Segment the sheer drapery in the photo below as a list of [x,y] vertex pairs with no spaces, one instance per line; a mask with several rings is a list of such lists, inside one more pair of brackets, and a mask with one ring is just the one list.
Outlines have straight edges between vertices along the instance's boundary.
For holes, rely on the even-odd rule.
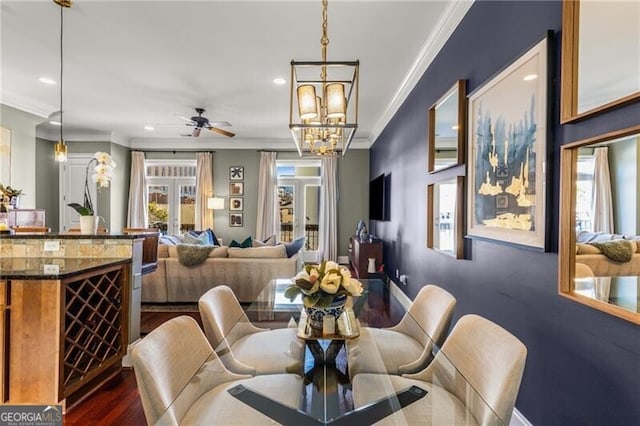
[[338,198],[337,175],[337,157],[326,157],[321,159],[321,172],[320,201],[318,251],[321,260],[328,260],[337,261],[338,254],[337,245],[337,208]]
[[614,233],[612,197],[610,174],[608,160],[608,147],[599,147],[594,149],[594,170],[592,202],[593,232]]
[[148,200],[146,181],[145,157],[143,152],[133,151],[131,154],[131,170],[127,222],[127,227],[132,228],[147,228],[148,224],[148,212],[147,214]]
[[213,196],[213,153],[196,153],[196,189],[195,212],[195,230],[204,230],[208,228],[213,229],[213,212],[207,208],[207,199]]
[[277,181],[276,152],[260,152],[260,162],[258,188],[257,219],[256,230],[256,239],[261,240],[265,239],[271,235],[275,234],[279,236],[279,215],[277,191]]

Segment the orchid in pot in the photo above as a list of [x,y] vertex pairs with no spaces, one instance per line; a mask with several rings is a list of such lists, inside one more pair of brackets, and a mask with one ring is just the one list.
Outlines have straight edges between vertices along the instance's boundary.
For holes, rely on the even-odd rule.
[[337,318],[342,314],[348,296],[358,296],[362,294],[363,290],[362,284],[351,276],[349,269],[332,261],[324,261],[317,265],[306,265],[293,279],[293,284],[286,289],[284,295],[292,301],[299,295],[302,295],[302,300],[312,327],[321,329],[324,316],[331,315]]
[[109,187],[112,178],[113,169],[117,166],[108,153],[102,152],[96,152],[94,156],[88,163],[85,171],[84,194],[83,204],[75,203],[66,204],[75,210],[81,217],[81,230],[83,223],[92,225],[92,232],[86,232],[82,229],[82,233],[95,233],[99,217],[95,215],[95,211],[93,202],[91,196],[89,184],[89,171],[93,165],[93,172],[91,175],[92,182],[97,184],[98,190]]

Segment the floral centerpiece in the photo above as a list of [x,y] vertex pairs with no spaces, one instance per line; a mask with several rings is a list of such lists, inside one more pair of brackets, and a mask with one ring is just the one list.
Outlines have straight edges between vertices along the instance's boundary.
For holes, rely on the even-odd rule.
[[96,152],[93,158],[87,164],[86,169],[84,187],[84,199],[83,204],[75,203],[69,203],[68,206],[73,208],[80,216],[91,216],[95,214],[94,206],[91,198],[91,194],[89,188],[89,171],[92,165],[96,164],[93,169],[94,173],[91,175],[92,181],[98,185],[98,189],[109,187],[111,182],[113,169],[117,166],[108,153],[102,152]]
[[3,205],[5,204],[9,205],[13,208],[18,208],[18,200],[21,195],[23,195],[23,190],[14,188],[8,185],[6,186],[0,184],[0,195],[1,193],[0,201]]
[[332,261],[324,261],[318,265],[306,265],[293,279],[294,283],[286,289],[284,295],[292,301],[299,295],[302,295],[302,300],[306,309],[312,327],[322,329],[322,322],[325,315],[331,315],[337,318],[342,314],[347,296],[358,296],[362,294],[363,290],[362,284],[351,276],[349,269]]

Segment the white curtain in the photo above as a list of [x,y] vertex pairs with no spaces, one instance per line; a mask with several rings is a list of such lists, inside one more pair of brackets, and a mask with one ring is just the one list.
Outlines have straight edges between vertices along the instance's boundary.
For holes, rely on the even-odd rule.
[[611,185],[608,158],[608,147],[599,147],[594,150],[595,159],[592,203],[593,231],[595,232],[614,233]]
[[127,227],[134,228],[147,228],[148,224],[148,215],[147,213],[148,199],[146,184],[145,161],[144,152],[134,151],[131,154],[131,168],[128,210]]
[[213,153],[196,153],[197,162],[196,169],[196,191],[195,214],[195,230],[204,230],[209,228],[213,229],[214,225],[213,220],[213,211],[207,208],[207,199],[213,196]]
[[318,249],[320,260],[328,260],[337,261],[337,207],[338,197],[337,174],[337,157],[326,157],[321,159],[321,169],[320,202]]
[[277,192],[277,181],[276,152],[260,152],[260,162],[258,188],[257,220],[256,229],[256,239],[263,240],[271,235],[275,234],[279,237],[278,229],[280,225]]

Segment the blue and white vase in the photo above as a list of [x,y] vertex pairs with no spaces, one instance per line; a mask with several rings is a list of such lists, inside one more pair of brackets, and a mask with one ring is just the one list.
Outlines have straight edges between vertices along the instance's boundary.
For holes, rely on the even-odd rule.
[[336,297],[330,305],[326,307],[311,307],[305,308],[310,326],[315,329],[319,330],[323,330],[323,320],[326,315],[335,317],[336,321],[344,311],[347,299],[347,295],[343,295]]

